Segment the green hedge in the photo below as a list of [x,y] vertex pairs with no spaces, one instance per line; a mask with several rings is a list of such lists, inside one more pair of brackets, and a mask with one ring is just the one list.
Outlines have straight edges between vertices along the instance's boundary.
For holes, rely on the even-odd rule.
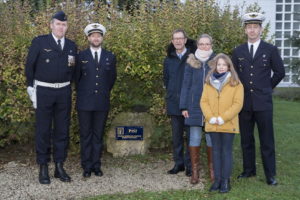
[[[160,147],[170,143],[169,122],[165,114],[164,93],[162,78],[162,63],[166,53],[166,47],[170,41],[172,31],[177,28],[185,28],[190,38],[196,39],[199,34],[207,33],[213,36],[215,52],[224,52],[230,54],[233,48],[244,41],[244,33],[241,23],[240,14],[237,9],[233,9],[228,6],[221,10],[213,0],[188,2],[184,5],[163,3],[153,4],[141,3],[137,9],[130,13],[125,11],[119,12],[113,6],[109,7],[100,4],[88,9],[68,1],[63,6],[63,10],[67,13],[69,26],[67,37],[75,41],[81,50],[86,48],[88,43],[83,32],[84,27],[90,22],[101,22],[108,30],[106,37],[104,47],[115,53],[117,57],[118,78],[111,95],[112,105],[108,125],[117,113],[123,111],[130,111],[139,106],[143,107],[155,117],[157,124],[157,132],[154,137],[152,147]],[[24,72],[24,65],[31,40],[38,35],[49,33],[49,20],[51,16],[60,7],[49,7],[39,11],[33,11],[31,7],[18,1],[8,1],[8,3],[0,3],[0,54],[1,58],[0,65],[0,91],[0,123],[2,127],[0,133],[0,146],[4,146],[12,141],[25,141],[33,131],[33,110],[26,92],[26,88]],[[71,146],[77,149],[79,137],[76,117],[76,113],[73,109],[72,114],[71,139]],[[26,128],[18,128],[20,123]],[[151,9],[155,6],[155,10]]]

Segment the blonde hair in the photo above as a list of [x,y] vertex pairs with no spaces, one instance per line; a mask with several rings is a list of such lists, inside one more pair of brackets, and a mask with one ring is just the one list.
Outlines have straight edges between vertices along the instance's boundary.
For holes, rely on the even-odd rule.
[[235,86],[239,84],[240,82],[239,78],[234,68],[233,64],[231,60],[227,55],[223,53],[220,53],[216,55],[212,60],[208,62],[208,64],[211,68],[211,69],[208,73],[205,82],[208,84],[210,84],[210,79],[211,75],[215,72],[217,72],[217,64],[219,60],[219,59],[223,59],[227,65],[228,67],[228,71],[231,72],[230,85],[231,86]]

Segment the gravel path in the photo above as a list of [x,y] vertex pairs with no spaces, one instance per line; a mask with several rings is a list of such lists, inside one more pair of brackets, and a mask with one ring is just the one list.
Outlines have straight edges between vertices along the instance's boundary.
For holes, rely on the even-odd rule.
[[129,193],[141,190],[146,191],[159,191],[183,189],[187,190],[192,189],[203,189],[203,181],[201,178],[201,183],[193,186],[189,183],[189,179],[182,173],[175,175],[167,175],[166,171],[172,167],[173,163],[171,160],[158,160],[154,158],[146,161],[129,158],[118,159],[110,157],[103,158],[102,170],[105,176],[99,177],[93,176],[85,180],[82,176],[82,171],[80,167],[78,159],[74,159],[65,163],[65,167],[72,179],[72,183],[63,183],[53,177],[54,167],[52,163],[49,167],[49,173],[51,180],[51,185],[42,185],[38,183],[38,166],[30,162],[26,162],[12,161],[0,166],[0,200],[16,199],[20,199],[24,200],[31,199],[78,199],[97,195],[119,193]]

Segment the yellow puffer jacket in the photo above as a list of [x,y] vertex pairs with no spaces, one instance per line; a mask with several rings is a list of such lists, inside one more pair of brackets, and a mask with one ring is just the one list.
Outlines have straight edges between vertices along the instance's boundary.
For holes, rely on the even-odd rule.
[[[205,117],[205,132],[218,132],[235,133],[239,133],[239,123],[238,114],[241,110],[243,105],[244,93],[243,85],[240,82],[238,85],[231,87],[229,81],[227,81],[219,93],[217,89],[210,84],[205,84],[200,103],[201,108],[203,113]],[[212,117],[217,117],[220,116],[224,120],[224,124],[220,125],[216,124],[210,124],[209,121]]]

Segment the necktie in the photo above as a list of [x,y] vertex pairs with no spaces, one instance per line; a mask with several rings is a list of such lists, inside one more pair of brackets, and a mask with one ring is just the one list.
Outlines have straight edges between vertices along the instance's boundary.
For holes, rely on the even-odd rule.
[[62,49],[61,40],[56,41],[58,42],[58,46],[60,50],[64,50]]
[[250,48],[250,53],[252,59],[254,57],[253,52],[253,46],[252,44]]
[[178,54],[179,59],[183,58],[182,57],[182,54]]
[[97,51],[95,51],[95,55],[94,58],[96,63],[98,64],[98,55]]

